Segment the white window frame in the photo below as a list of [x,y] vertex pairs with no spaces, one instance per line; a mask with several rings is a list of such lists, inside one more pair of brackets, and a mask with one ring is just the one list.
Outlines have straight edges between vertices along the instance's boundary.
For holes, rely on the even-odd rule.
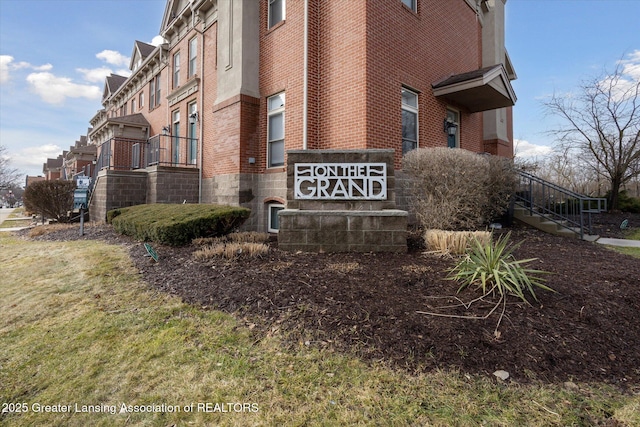
[[[284,205],[280,203],[268,203],[266,207],[267,207],[267,231],[270,233],[278,233],[280,228],[276,228],[272,228],[272,219],[273,212],[272,214],[272,209],[277,209],[275,212],[276,216],[278,211],[285,209]],[[279,219],[278,221],[278,227],[279,227]]]
[[198,128],[197,121],[194,123],[192,123],[191,116],[193,114],[198,114],[197,110],[197,102],[192,103],[188,104],[187,111],[188,120],[187,135],[188,140],[187,151],[187,164],[197,164],[197,146]]
[[197,48],[198,42],[197,37],[194,37],[188,41],[188,79],[197,74]]
[[[401,91],[401,95],[405,92],[415,97],[415,106],[406,103],[402,99],[401,103],[401,110],[406,111],[412,114],[415,114],[415,133],[416,137],[415,142],[415,147],[412,149],[417,149],[419,146],[419,94],[416,92],[405,87],[402,87]],[[403,155],[412,150],[405,150],[404,145],[404,134],[402,137],[402,151]],[[404,122],[401,127],[404,128]],[[405,98],[401,96],[401,99]]]
[[176,165],[180,164],[180,149],[181,151],[180,142],[180,110],[174,110],[172,113],[172,126],[171,130],[172,148],[172,164]]
[[401,0],[402,3],[408,8],[414,12],[417,12],[417,1],[419,0]]
[[[281,22],[285,21],[286,15],[286,0],[268,0],[268,29],[272,28]],[[281,6],[281,13],[282,19],[278,21],[273,23],[271,22],[273,13],[272,11],[275,6],[276,2]]]
[[[282,142],[284,151],[284,146],[286,138],[286,114],[285,116],[286,102],[285,93],[284,91],[267,98],[267,168],[284,167],[284,159],[282,164],[279,163],[275,164],[272,161],[272,144]],[[282,115],[282,139],[277,139],[271,140],[269,136],[270,134],[270,126],[271,118],[278,115]],[[275,108],[271,108],[271,100],[277,97],[282,98],[283,104]]]
[[180,85],[180,52],[178,52],[173,55],[173,88],[178,88]]

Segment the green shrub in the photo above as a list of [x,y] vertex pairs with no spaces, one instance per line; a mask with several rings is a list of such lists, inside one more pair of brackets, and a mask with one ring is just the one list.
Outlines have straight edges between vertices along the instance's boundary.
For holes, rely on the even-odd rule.
[[249,216],[250,210],[245,208],[206,204],[148,204],[116,209],[111,211],[107,215],[107,219],[119,233],[131,236],[138,240],[145,241],[151,241],[174,246],[187,244],[196,238],[216,236],[220,236],[230,233],[244,223]]
[[48,218],[57,220],[59,222],[69,222],[68,212],[73,209],[73,194],[76,187],[75,181],[67,181],[57,180],[55,181],[40,181],[30,184],[25,190],[23,197],[26,210],[32,213],[40,214]]
[[629,196],[626,190],[624,190],[619,193],[618,205],[619,209],[623,212],[632,213],[640,213],[640,198]]
[[475,229],[488,223],[505,212],[515,189],[516,177],[512,162],[508,159],[487,155],[479,155],[466,150],[443,148],[424,148],[410,151],[403,159],[403,170],[409,175],[406,182],[411,208],[423,229],[460,230]]
[[551,291],[552,289],[543,284],[544,279],[538,276],[547,272],[528,268],[525,266],[536,259],[516,260],[513,253],[519,245],[509,245],[510,232],[500,237],[494,242],[490,241],[483,244],[476,239],[467,255],[450,271],[449,279],[461,282],[458,292],[468,287],[473,286],[481,289],[482,295],[499,294],[501,300],[512,294],[528,304],[526,295],[528,292],[537,302],[537,297],[534,288],[538,288]]

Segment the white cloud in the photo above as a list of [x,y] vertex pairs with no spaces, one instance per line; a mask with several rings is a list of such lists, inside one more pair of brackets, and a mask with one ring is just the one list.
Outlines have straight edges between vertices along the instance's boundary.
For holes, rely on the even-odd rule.
[[640,81],[640,49],[638,49],[627,55],[627,58],[618,62],[623,66],[623,73],[634,81]]
[[515,155],[521,158],[527,158],[539,156],[545,156],[550,154],[554,151],[550,146],[534,144],[528,141],[519,139],[514,139]]
[[156,46],[160,45],[161,44],[166,43],[166,41],[162,36],[158,35],[154,37],[150,43],[151,45]]
[[48,158],[56,158],[63,152],[62,147],[54,144],[44,144],[42,145],[25,147],[11,153],[11,166],[22,172],[32,175],[42,174],[42,167]]
[[23,69],[29,69],[37,71],[47,71],[52,69],[54,67],[50,64],[47,64],[39,66],[35,66],[27,62],[22,61],[20,62],[14,62],[14,57],[7,55],[0,55],[0,83],[4,84],[10,81],[12,71]]
[[112,73],[111,69],[107,67],[103,67],[99,68],[89,69],[82,68],[78,68],[75,70],[83,75],[84,80],[90,82],[99,83],[103,83],[106,77]]
[[101,89],[97,86],[77,84],[72,82],[70,78],[58,77],[48,72],[30,73],[26,79],[31,87],[32,92],[36,93],[45,102],[51,104],[62,104],[66,98],[83,98],[100,100],[102,94]]
[[104,50],[95,55],[97,58],[104,61],[109,64],[116,66],[129,66],[130,58],[116,51],[110,50]]

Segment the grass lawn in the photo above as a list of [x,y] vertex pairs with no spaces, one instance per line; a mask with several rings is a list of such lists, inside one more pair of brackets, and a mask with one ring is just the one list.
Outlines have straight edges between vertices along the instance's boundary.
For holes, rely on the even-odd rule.
[[[612,249],[618,252],[636,257],[636,258],[640,258],[640,248],[628,247],[608,246]],[[625,238],[632,240],[640,240],[640,228],[632,228],[625,234]]]
[[472,376],[450,370],[417,375],[365,364],[356,358],[302,346],[294,352],[281,348],[277,330],[269,336],[256,336],[232,316],[187,305],[175,298],[146,288],[122,248],[94,241],[58,242],[36,242],[0,235],[0,406],[0,425],[104,426],[121,425],[155,426],[182,425],[455,425],[463,426],[586,425],[603,424],[612,418],[627,425],[640,425],[640,396],[625,395],[604,384],[549,384],[523,385],[500,382],[491,376]]

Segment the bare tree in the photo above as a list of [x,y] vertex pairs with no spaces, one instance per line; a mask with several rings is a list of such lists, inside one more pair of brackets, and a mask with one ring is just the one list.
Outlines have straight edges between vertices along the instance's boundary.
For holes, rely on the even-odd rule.
[[16,185],[19,180],[21,176],[17,169],[11,168],[10,161],[7,151],[6,147],[0,145],[0,188],[10,188]]
[[548,111],[562,119],[563,125],[552,132],[564,147],[578,153],[583,161],[594,171],[603,175],[610,184],[610,209],[618,209],[618,194],[622,186],[640,174],[638,166],[640,159],[640,81],[627,76],[621,60],[613,73],[592,80],[581,86],[578,94],[565,96],[556,94],[544,105]]

